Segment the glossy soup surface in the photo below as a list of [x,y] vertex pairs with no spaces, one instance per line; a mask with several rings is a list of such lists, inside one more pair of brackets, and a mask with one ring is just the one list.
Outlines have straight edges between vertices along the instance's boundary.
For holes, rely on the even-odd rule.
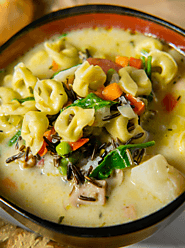
[[[185,130],[185,60],[184,56],[157,39],[137,33],[116,29],[104,29],[98,28],[73,31],[60,37],[54,37],[31,50],[12,64],[1,74],[0,139],[0,189],[2,194],[16,204],[30,212],[45,219],[66,224],[80,226],[104,226],[127,222],[143,217],[159,209],[174,199],[185,190]],[[113,102],[97,109],[93,107],[70,106],[74,100],[70,94],[69,89],[81,100],[91,96]],[[155,141],[155,145],[143,149],[139,146],[133,149],[127,150],[127,167],[123,168],[123,163],[117,160],[123,157],[117,147],[128,144],[140,144]],[[103,177],[109,171],[108,177],[102,178],[100,173],[95,175],[89,168],[99,166],[103,159],[107,159],[104,165],[109,168],[103,172]],[[120,92],[115,99],[111,99],[114,93],[110,91],[106,94],[107,85],[117,84]],[[141,112],[137,112],[128,96],[144,104],[144,108]],[[54,146],[53,150],[43,146],[43,138],[44,134]],[[72,152],[73,146],[81,138],[86,139],[86,143],[76,150]],[[117,152],[113,160],[103,157],[115,149]],[[22,158],[6,160],[12,156],[22,152]],[[133,64],[133,58],[141,58],[145,61],[145,65],[138,60]],[[127,64],[118,67],[119,58]],[[107,64],[109,69],[115,67],[113,73],[107,73]],[[60,143],[64,145],[67,155],[61,153],[64,149]],[[102,119],[117,113],[114,118]],[[15,137],[15,142],[10,143],[11,137]],[[113,168],[111,161],[119,166]],[[18,139],[14,136],[19,130]],[[128,59],[120,58],[115,56],[124,56]],[[50,136],[45,135],[49,129]],[[66,92],[65,84],[68,89],[68,96]],[[95,157],[91,161],[93,152]],[[105,147],[99,148],[105,143]]]

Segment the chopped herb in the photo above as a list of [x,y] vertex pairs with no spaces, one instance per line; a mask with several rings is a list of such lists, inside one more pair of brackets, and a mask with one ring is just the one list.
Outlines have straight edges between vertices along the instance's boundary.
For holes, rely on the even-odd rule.
[[77,106],[82,108],[84,109],[88,109],[95,108],[93,109],[97,110],[106,106],[110,106],[117,103],[118,102],[104,100],[100,98],[93,93],[89,93],[91,94],[88,94],[86,98],[76,100],[75,102],[68,106],[69,107],[73,106]]
[[173,129],[169,128],[168,131],[173,131]]
[[133,40],[131,40],[130,43],[134,48],[135,46],[135,44]]
[[152,91],[149,95],[143,95],[142,97],[148,100],[148,102],[152,102],[154,98],[154,95]]
[[142,64],[143,69],[146,71],[146,66],[145,61],[146,63],[145,58],[145,56],[141,56]]
[[18,98],[11,99],[13,100],[11,101],[16,100],[20,103],[22,103],[26,101],[33,101],[36,99],[33,97],[28,97],[21,99],[16,99]]
[[152,56],[148,56],[147,59],[147,69],[146,67],[148,77],[150,78],[151,77],[151,73],[152,65],[151,67]]
[[148,52],[144,49],[143,50],[142,48],[141,53],[144,57],[148,56]]
[[61,224],[64,218],[64,216],[60,216],[58,220],[58,224]]
[[67,33],[64,33],[58,37],[60,39],[67,36]]
[[177,82],[178,81],[174,81],[173,84],[176,84]]
[[9,140],[8,145],[9,146],[11,146],[16,143],[19,138],[19,137],[21,134],[21,130],[20,130]]
[[123,169],[131,166],[132,165],[130,160],[126,151],[127,149],[138,148],[142,149],[147,147],[152,146],[155,144],[155,141],[151,141],[145,143],[135,144],[121,145],[111,152],[105,156],[104,160],[94,169],[90,175],[90,177],[93,177],[97,179],[105,179],[109,177],[113,170],[118,169]]
[[99,218],[102,218],[103,214],[101,211],[99,214]]
[[5,69],[0,69],[0,73],[4,73],[5,71]]

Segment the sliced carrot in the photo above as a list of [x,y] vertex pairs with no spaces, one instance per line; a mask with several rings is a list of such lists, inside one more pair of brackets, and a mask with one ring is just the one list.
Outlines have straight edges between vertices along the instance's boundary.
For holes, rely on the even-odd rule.
[[77,150],[79,148],[89,141],[89,138],[81,138],[75,142],[69,142],[70,146],[71,146],[72,150],[73,151]]
[[[41,157],[45,155],[47,152],[48,151],[46,146],[47,144],[44,140],[42,146],[40,149],[38,153]],[[45,132],[44,135],[50,142],[52,138],[51,139],[51,135],[55,133],[54,126],[53,128]]]
[[142,67],[142,60],[140,59],[135,58],[131,57],[130,56],[129,65],[129,66],[136,67],[134,68],[141,69]]
[[162,103],[162,104],[164,108],[167,112],[171,112],[175,107],[178,101],[177,100],[171,93],[169,93],[163,98]]
[[15,191],[19,188],[18,187],[15,181],[14,182],[11,178],[7,177],[5,178],[1,181],[1,185],[2,185],[9,191]]
[[103,99],[104,99],[102,92],[103,91],[105,87],[104,86],[99,88],[94,92],[93,93],[95,94],[99,97]]
[[116,99],[121,96],[123,92],[119,85],[117,83],[114,83],[110,84],[104,88],[104,91],[103,89],[102,94],[105,100],[109,100],[112,101]]
[[59,66],[53,59],[52,64],[52,70],[54,71],[58,71],[59,67]]
[[116,56],[115,61],[115,62],[123,67],[125,67],[129,65],[129,57],[123,56],[118,56],[120,55]]
[[48,151],[46,147],[46,143],[44,140],[43,143],[39,151],[38,152],[38,153],[41,157],[45,155],[47,152]]
[[134,67],[138,69],[141,69],[142,67],[142,60],[140,59],[135,58],[131,57],[130,58],[125,56],[116,56],[115,61],[115,62],[123,67],[130,66]]
[[134,107],[133,111],[134,109],[134,111],[137,115],[141,115],[144,111],[145,109],[145,105],[143,101],[139,100],[131,94],[126,94],[125,97],[130,101],[131,105],[135,106]]

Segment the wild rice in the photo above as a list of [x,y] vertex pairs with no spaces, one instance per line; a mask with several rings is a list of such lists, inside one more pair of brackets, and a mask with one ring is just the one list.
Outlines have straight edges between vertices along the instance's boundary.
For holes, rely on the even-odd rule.
[[138,139],[142,137],[144,134],[144,132],[140,132],[142,133],[139,133],[132,137],[125,143],[126,145],[131,143],[134,139]]
[[77,197],[81,200],[88,201],[96,201],[96,198],[92,197],[89,197],[81,195]]
[[121,113],[119,112],[117,112],[111,115],[108,115],[102,118],[102,121],[105,121],[110,120],[121,115]]
[[28,160],[28,156],[30,151],[30,147],[29,146],[26,148],[25,157],[25,162],[29,161]]
[[76,166],[72,164],[70,165],[75,178],[77,179],[77,181],[83,184],[85,180],[84,177],[81,172],[77,167],[78,166]]
[[102,188],[102,185],[98,184],[100,183],[95,180],[87,176],[85,176],[85,179],[90,183],[94,185],[99,188]]
[[6,163],[8,163],[12,162],[17,159],[23,157],[25,153],[24,151],[22,152],[22,151],[17,154],[10,157],[6,159]]

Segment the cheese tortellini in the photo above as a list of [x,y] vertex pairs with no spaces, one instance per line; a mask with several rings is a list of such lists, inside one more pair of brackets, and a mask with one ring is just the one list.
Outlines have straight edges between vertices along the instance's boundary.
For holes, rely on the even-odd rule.
[[46,50],[49,55],[60,67],[60,69],[66,69],[71,67],[79,63],[78,51],[74,46],[67,42],[66,38],[61,38],[63,39],[58,39],[57,41],[51,42],[45,42],[44,45]]
[[2,130],[4,134],[9,134],[7,135],[11,134],[11,135],[16,132],[17,132],[20,127],[21,129],[22,121],[23,117],[19,115],[5,115],[7,116],[3,115],[5,116],[0,116],[0,130]]
[[0,94],[1,100],[0,111],[0,115],[23,115],[29,111],[34,110],[36,110],[35,103],[35,101],[28,101],[21,103],[16,99],[21,99],[20,95],[17,92],[10,88],[6,87],[0,87]]
[[30,111],[25,114],[23,121],[21,133],[22,138],[26,141],[26,146],[30,146],[33,155],[36,155],[40,149],[43,143],[43,137],[44,133],[47,129],[49,124],[49,121],[45,113],[36,111]]
[[21,62],[15,66],[13,75],[12,80],[12,88],[19,93],[22,97],[26,97],[33,96],[33,91],[37,81],[37,79],[27,67]]
[[67,102],[68,98],[63,86],[62,83],[59,82],[51,79],[46,79],[48,80],[38,80],[34,90],[34,95],[36,103],[36,107],[41,111],[51,115],[57,114],[66,102]]
[[143,50],[148,53],[152,51],[157,49],[158,50],[162,50],[163,48],[163,47],[162,43],[158,40],[154,38],[150,37],[151,38],[147,37],[146,39],[139,41],[141,42],[136,43],[135,50],[137,56],[140,57],[142,53]]
[[4,86],[0,87],[0,93],[1,107],[4,104],[10,103],[13,99],[20,99],[20,95],[15,91],[11,88],[7,87],[2,87]]
[[144,95],[148,95],[151,93],[152,89],[152,85],[150,80],[143,69],[137,69],[133,67],[129,66],[128,66],[119,70],[120,79],[118,84],[125,93],[129,93],[133,95],[133,96]]
[[103,86],[106,80],[106,75],[100,66],[97,66],[91,65],[86,61],[76,70],[75,75],[75,77],[73,85],[73,89],[78,95],[82,97],[86,97],[89,93],[89,89],[96,90],[102,86]]
[[63,140],[74,142],[76,141],[83,136],[83,128],[87,126],[91,126],[94,122],[95,117],[94,119],[95,110],[93,109],[85,109],[75,106],[77,107],[70,107],[61,112],[55,123],[54,127],[56,131]]
[[152,80],[156,80],[163,86],[171,82],[172,80],[175,76],[177,72],[178,68],[177,69],[177,64],[171,55],[165,52],[157,50],[153,50],[147,55],[152,57],[151,65],[152,63],[152,68],[156,68],[160,70],[154,71],[152,73]]
[[[137,142],[143,142],[146,137],[147,134],[146,133],[138,123],[138,119],[136,118],[134,118],[130,119],[121,115],[111,120],[110,122],[105,125],[105,127],[107,130],[116,141],[117,137],[121,142],[125,143],[131,138],[137,134],[142,132],[145,134],[139,139],[137,139]],[[133,128],[129,131],[129,124],[131,124]]]

